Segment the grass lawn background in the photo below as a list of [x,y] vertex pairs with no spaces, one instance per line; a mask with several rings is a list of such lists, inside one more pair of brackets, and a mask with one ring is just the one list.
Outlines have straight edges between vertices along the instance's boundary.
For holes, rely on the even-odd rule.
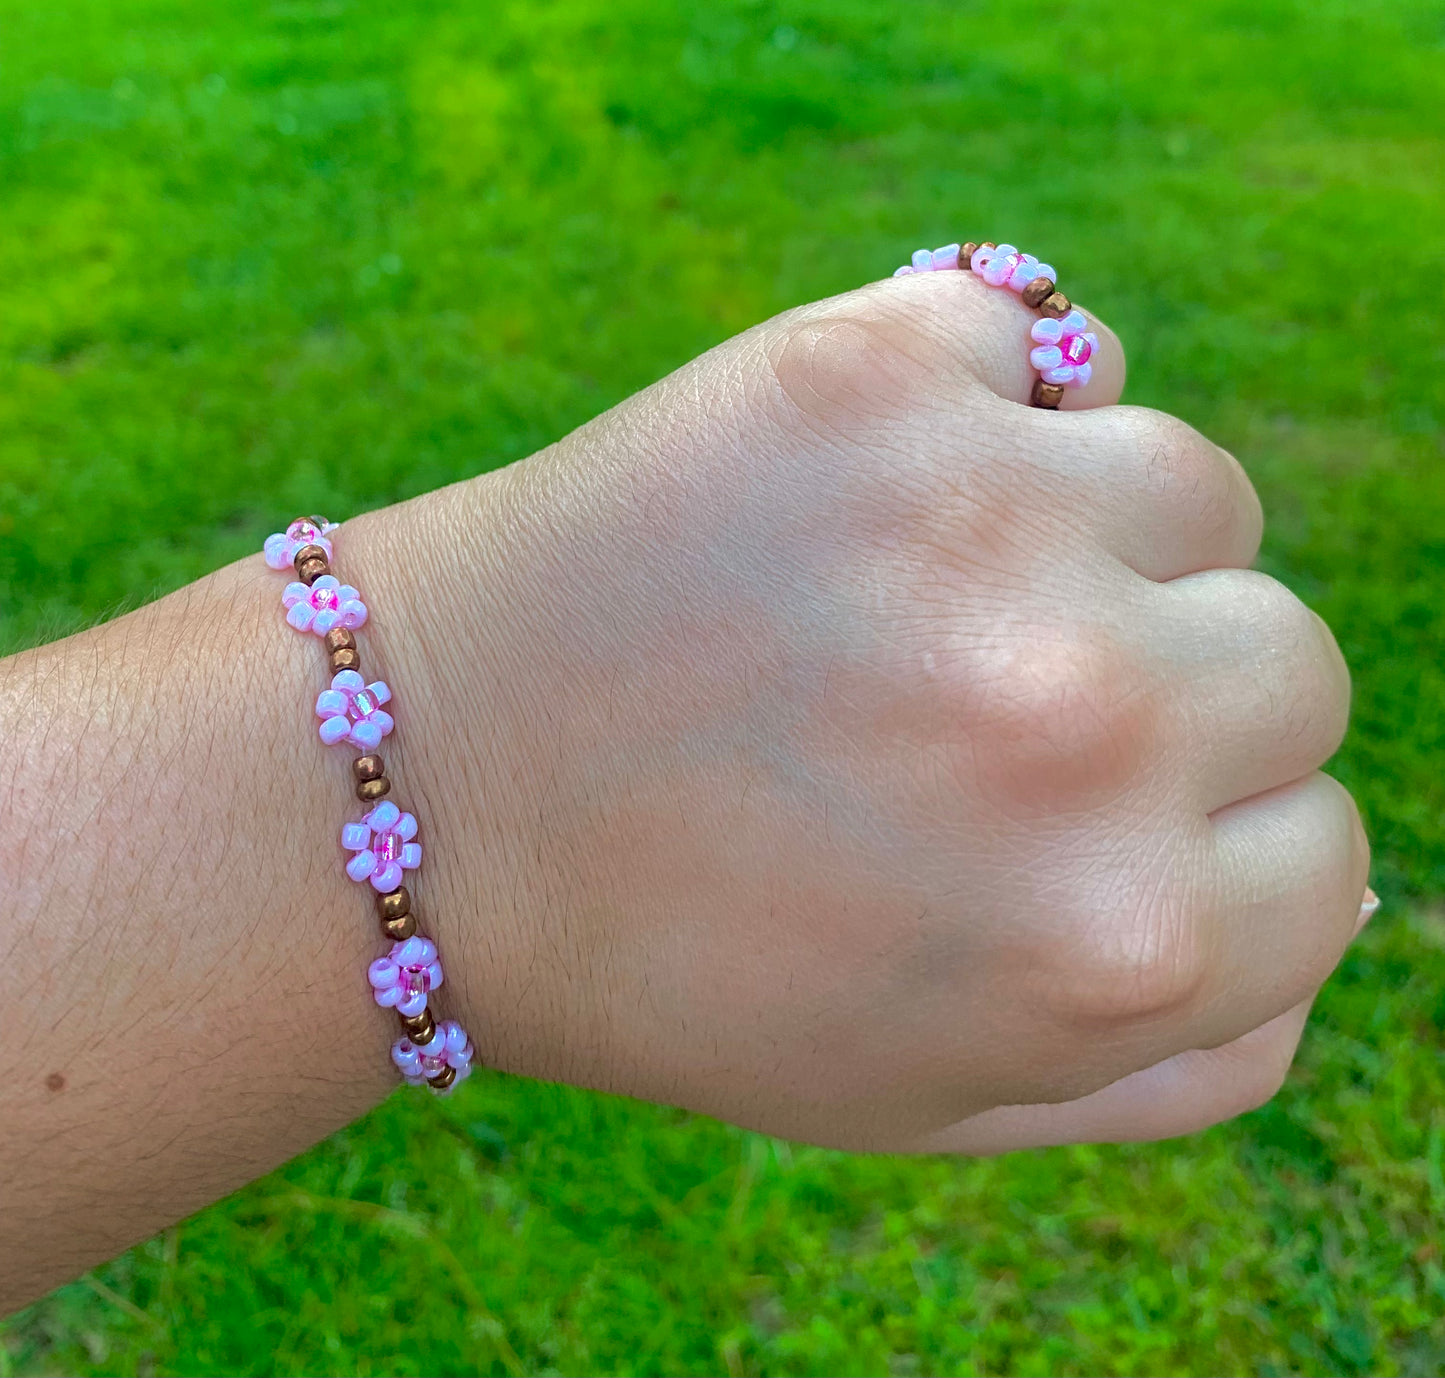
[[0,0],[0,646],[12,650],[109,616],[249,551],[297,509],[344,516],[520,457],[726,336],[783,307],[886,274],[918,245],[987,235],[1046,255],[1130,347],[1130,400],[1175,410],[1241,455],[1271,517],[1263,561],[1332,622],[1357,676],[1356,726],[1334,767],[1363,801],[1387,907],[1325,992],[1288,1088],[1266,1109],[1186,1143],[1025,1153],[997,1162],[852,1158],[777,1142],[670,1111],[485,1073],[447,1102],[402,1095],[296,1162],[0,1325],[0,1373],[1445,1373],[1445,680],[1439,588],[1444,574],[1445,5],[1417,0],[1194,0],[1190,5],[574,0],[529,3]]

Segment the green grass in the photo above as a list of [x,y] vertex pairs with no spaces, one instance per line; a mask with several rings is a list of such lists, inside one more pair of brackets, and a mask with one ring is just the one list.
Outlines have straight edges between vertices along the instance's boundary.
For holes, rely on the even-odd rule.
[[826,0],[534,0],[524,3],[0,0],[0,644],[15,649],[143,601],[248,550],[294,509],[346,514],[518,458],[760,316],[887,272],[917,245],[985,234],[1045,251],[1131,348],[1131,400],[1175,409],[1237,452],[1257,479],[1271,522],[1263,561],[1331,620],[1357,676],[1356,726],[1335,766],[1366,809],[1387,909],[1326,991],[1290,1086],[1265,1110],[1184,1144],[1032,1153],[990,1163],[861,1159],[784,1145],[678,1113],[488,1074],[445,1104],[404,1096],[267,1179],[46,1299],[0,1328],[0,1372],[363,1373],[508,1372],[1445,1373],[1445,667],[1442,647],[1445,189],[1445,6],[1437,0],[1195,0],[1188,5]]

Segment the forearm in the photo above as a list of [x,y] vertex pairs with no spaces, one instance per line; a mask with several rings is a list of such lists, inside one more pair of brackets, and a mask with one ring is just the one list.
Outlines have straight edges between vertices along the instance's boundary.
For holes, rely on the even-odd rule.
[[[263,1172],[366,1110],[395,1083],[386,1052],[395,1029],[369,999],[363,972],[380,947],[370,895],[345,877],[337,834],[354,807],[348,755],[324,749],[311,708],[324,679],[324,657],[281,620],[281,579],[253,557],[110,624],[0,663],[0,718],[6,726],[0,772],[0,857],[4,857],[2,1104],[0,1120],[0,1305],[14,1305]],[[455,813],[447,785],[406,758],[407,733],[449,673],[475,670],[485,648],[473,639],[467,662],[403,663],[407,604],[426,598],[426,560],[406,556],[427,544],[423,514],[398,507],[346,526],[336,568],[368,591],[376,615],[363,635],[364,668],[396,683],[398,727],[385,752],[398,791],[423,819]],[[466,963],[487,950],[466,928],[482,917],[475,891],[458,904],[453,858],[449,903],[429,884],[436,844],[413,891],[427,927],[455,955],[444,997],[488,1052],[475,981],[457,979]],[[489,480],[480,480],[447,500],[482,512]]]
[[[0,913],[3,1109],[0,1119],[0,1311],[13,1307],[268,1170],[364,1112],[396,1084],[387,1051],[397,1029],[369,999],[364,969],[382,948],[369,891],[345,877],[339,828],[357,813],[348,756],[318,742],[313,705],[326,680],[323,653],[284,624],[280,577],[256,555],[107,625],[0,662],[0,843],[6,904]],[[666,719],[623,712],[628,640],[609,624],[626,589],[636,587],[657,513],[644,499],[654,405],[610,414],[526,463],[345,522],[333,568],[365,593],[372,615],[359,637],[364,671],[393,685],[396,729],[382,746],[397,800],[419,815],[426,862],[409,885],[422,926],[447,957],[442,1012],[464,1021],[484,1065],[683,1100],[662,990],[615,1018],[609,998],[643,973],[666,878],[641,869],[622,890],[604,878],[651,856],[645,837],[603,802],[610,761],[648,757]],[[606,528],[609,503],[628,510],[627,562],[596,560],[589,532]],[[711,688],[704,668],[691,666],[696,692],[673,706],[679,722]],[[563,578],[592,587],[595,605],[568,595]],[[671,636],[673,619],[661,608],[653,629]],[[556,475],[586,475],[582,493]]]

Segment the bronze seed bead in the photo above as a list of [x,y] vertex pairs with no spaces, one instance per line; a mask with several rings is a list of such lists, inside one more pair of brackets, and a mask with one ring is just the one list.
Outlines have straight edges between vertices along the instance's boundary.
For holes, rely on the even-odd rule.
[[994,249],[998,247],[993,241],[984,241],[978,246],[982,248]]
[[1060,385],[1046,383],[1042,378],[1037,378],[1034,383],[1031,398],[1031,406],[1047,409],[1057,409],[1064,395],[1064,388]]
[[344,649],[330,653],[330,665],[333,675],[343,670],[359,670],[361,663],[359,652],[354,649]]
[[1044,316],[1057,319],[1066,315],[1072,308],[1070,300],[1062,292],[1054,291],[1040,303],[1039,308]]
[[401,886],[392,891],[377,895],[376,900],[378,914],[383,921],[399,918],[411,912],[411,898],[405,886]]
[[293,558],[293,565],[297,573],[297,577],[309,585],[322,574],[329,572],[329,559],[323,547],[315,544],[309,544],[298,549]]
[[388,778],[384,775],[373,779],[358,782],[356,789],[356,796],[363,802],[371,803],[381,799],[389,793],[391,786]]
[[381,777],[385,772],[382,757],[378,754],[371,753],[360,756],[354,760],[352,768],[357,780],[362,781],[372,780]]
[[296,550],[293,556],[293,563],[298,569],[304,563],[318,558],[324,561],[329,561],[325,548],[316,543],[310,543],[302,546]]
[[430,1043],[436,1032],[435,1020],[429,1008],[424,1008],[420,1014],[412,1017],[400,1016],[400,1023],[407,1037],[416,1045],[423,1046]]
[[981,245],[974,242],[968,242],[961,246],[959,257],[959,269],[969,270],[971,266],[971,258]]
[[332,652],[345,649],[356,649],[357,645],[353,631],[344,627],[334,627],[325,634],[323,640],[328,652]]
[[417,928],[417,923],[414,915],[409,913],[399,917],[386,920],[381,925],[383,934],[392,941],[403,941],[415,935]]
[[428,1078],[428,1084],[438,1090],[444,1090],[448,1088],[455,1082],[457,1074],[454,1067],[447,1065],[433,1077]]
[[1038,277],[1029,283],[1024,289],[1021,295],[1025,305],[1035,309],[1041,306],[1045,299],[1052,295],[1056,289],[1054,283],[1046,277]]

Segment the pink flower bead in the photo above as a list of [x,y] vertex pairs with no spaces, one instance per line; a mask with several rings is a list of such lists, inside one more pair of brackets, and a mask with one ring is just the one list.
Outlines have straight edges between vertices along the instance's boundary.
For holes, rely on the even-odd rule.
[[456,1075],[451,1090],[469,1075],[474,1054],[473,1047],[465,1031],[457,1021],[447,1020],[438,1022],[432,1041],[424,1045],[418,1045],[404,1037],[394,1043],[391,1052],[392,1060],[409,1085],[421,1085],[447,1067],[454,1068]]
[[960,245],[956,243],[932,250],[920,249],[913,254],[911,263],[895,270],[894,277],[921,272],[940,271],[959,268]]
[[310,587],[300,582],[289,583],[283,593],[283,605],[287,610],[286,621],[299,631],[310,631],[321,637],[337,626],[355,630],[365,624],[368,610],[353,586],[340,584],[333,575],[321,575]]
[[296,552],[304,546],[315,543],[326,552],[329,561],[333,555],[333,545],[326,535],[336,529],[336,525],[321,518],[302,518],[293,522],[284,533],[274,533],[264,542],[263,551],[268,566],[279,571],[292,567]]
[[1006,286],[1020,294],[1037,277],[1044,277],[1053,282],[1057,281],[1056,270],[1050,265],[1040,262],[1036,257],[1020,252],[1015,246],[1004,244],[993,248],[981,247],[975,251],[970,261],[970,268],[991,286]]
[[321,692],[316,702],[316,714],[322,721],[319,731],[322,741],[329,745],[344,741],[364,752],[374,751],[393,728],[394,720],[382,707],[391,700],[391,692],[385,682],[379,681],[367,685],[358,671],[344,670],[334,675],[330,689]]
[[404,880],[403,871],[416,869],[422,860],[422,848],[414,839],[418,830],[416,817],[401,810],[389,800],[383,800],[358,822],[346,824],[340,833],[343,847],[354,854],[346,865],[347,875],[358,883],[369,880],[378,892],[385,893],[395,889]]
[[376,1003],[383,1007],[395,1007],[402,1016],[410,1018],[420,1014],[426,1008],[428,995],[443,984],[443,975],[435,944],[429,939],[417,935],[394,944],[389,954],[371,963],[368,969],[368,978]]
[[1077,387],[1086,385],[1092,374],[1091,356],[1098,346],[1098,336],[1087,328],[1087,318],[1079,310],[1071,310],[1061,319],[1040,319],[1033,326],[1030,333],[1037,346],[1030,352],[1030,361],[1046,383]]

